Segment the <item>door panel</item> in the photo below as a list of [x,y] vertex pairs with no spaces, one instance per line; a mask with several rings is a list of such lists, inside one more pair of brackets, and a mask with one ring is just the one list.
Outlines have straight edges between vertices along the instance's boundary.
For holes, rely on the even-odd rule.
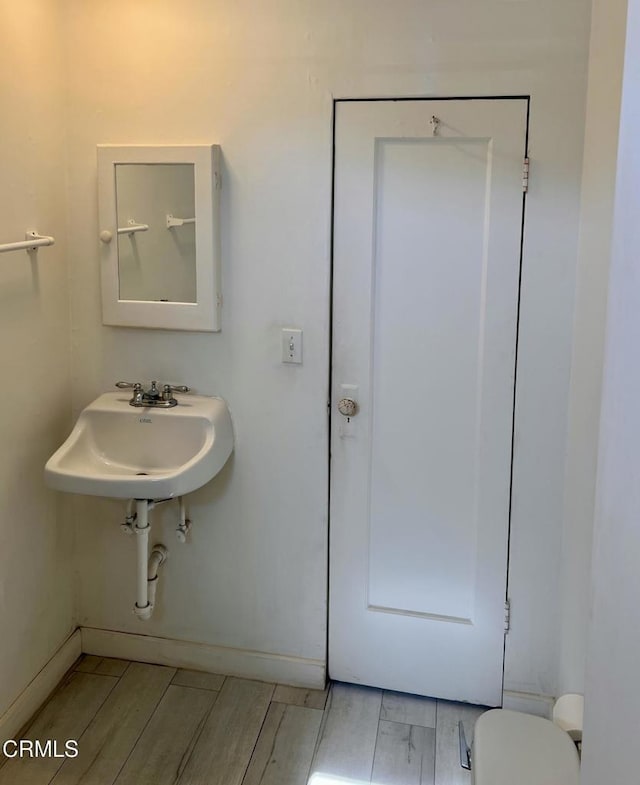
[[[332,678],[460,700],[499,706],[501,699],[513,398],[522,208],[522,162],[525,146],[527,105],[525,100],[499,100],[338,102],[336,109],[336,157],[334,217],[334,322],[329,667]],[[355,386],[360,411],[348,420],[337,413],[335,403],[348,392],[342,385]],[[432,115],[439,119],[437,136],[432,133]]]

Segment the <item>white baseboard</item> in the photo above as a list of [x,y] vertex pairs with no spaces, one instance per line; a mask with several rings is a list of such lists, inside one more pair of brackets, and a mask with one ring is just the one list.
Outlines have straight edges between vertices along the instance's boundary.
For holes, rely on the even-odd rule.
[[326,673],[324,661],[212,645],[194,642],[86,627],[81,627],[83,653],[198,670],[302,687],[321,689],[325,686]]
[[0,718],[0,743],[13,738],[47,699],[82,652],[80,630],[76,630],[63,644],[10,706]]
[[555,700],[552,696],[531,693],[506,690],[503,693],[503,708],[544,717],[551,720],[552,711]]

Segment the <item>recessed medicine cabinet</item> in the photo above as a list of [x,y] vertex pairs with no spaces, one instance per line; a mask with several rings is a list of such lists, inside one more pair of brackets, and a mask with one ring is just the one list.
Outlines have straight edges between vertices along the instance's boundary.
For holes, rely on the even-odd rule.
[[103,323],[109,325],[197,331],[220,331],[220,229],[219,224],[220,148],[216,145],[140,146],[98,145],[98,183]]

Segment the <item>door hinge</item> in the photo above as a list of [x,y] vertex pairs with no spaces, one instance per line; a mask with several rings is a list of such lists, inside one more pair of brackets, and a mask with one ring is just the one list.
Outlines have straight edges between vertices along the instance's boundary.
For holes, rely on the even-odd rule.
[[526,193],[528,192],[529,180],[529,176],[530,160],[528,156],[523,159],[523,165],[522,182],[523,192]]
[[505,600],[504,609],[505,613],[504,620],[504,631],[506,635],[510,630],[511,612],[510,603],[510,599]]

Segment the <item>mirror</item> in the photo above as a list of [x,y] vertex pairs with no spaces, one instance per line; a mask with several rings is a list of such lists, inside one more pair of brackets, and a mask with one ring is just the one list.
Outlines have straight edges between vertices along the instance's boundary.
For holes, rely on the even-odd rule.
[[219,147],[214,145],[153,147],[102,146],[98,146],[98,169],[103,311],[103,323],[111,325],[190,330],[219,330],[219,308],[221,300],[219,282]]
[[115,170],[118,258],[119,300],[196,303],[195,185],[193,164],[116,164]]

